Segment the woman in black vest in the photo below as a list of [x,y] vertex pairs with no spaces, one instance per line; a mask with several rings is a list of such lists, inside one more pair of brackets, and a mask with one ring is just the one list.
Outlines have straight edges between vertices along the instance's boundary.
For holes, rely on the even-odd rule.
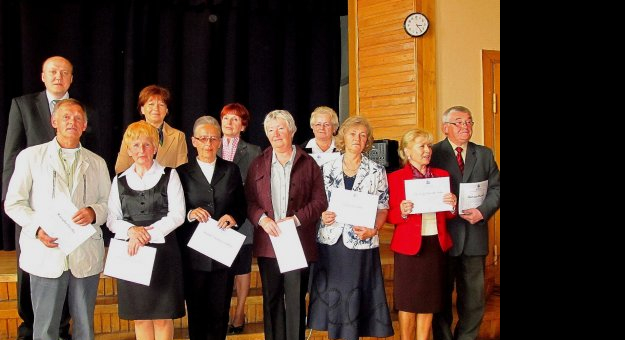
[[129,169],[114,177],[109,198],[109,210],[107,225],[117,239],[128,240],[128,251],[130,255],[135,255],[141,247],[148,245],[157,249],[150,285],[146,286],[123,280],[118,280],[118,304],[120,319],[134,320],[136,337],[140,340],[173,339],[173,319],[185,316],[183,290],[181,254],[174,230],[182,224],[185,216],[184,193],[176,170],[162,166],[154,159],[159,143],[157,130],[145,121],[129,124],[123,138],[123,142],[134,162]]

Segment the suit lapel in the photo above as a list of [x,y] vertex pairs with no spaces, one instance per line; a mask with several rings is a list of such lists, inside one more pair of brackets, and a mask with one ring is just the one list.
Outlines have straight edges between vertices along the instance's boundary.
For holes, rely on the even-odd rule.
[[461,182],[467,182],[476,164],[476,150],[475,145],[472,144],[474,143],[468,143],[467,150],[465,158],[465,168],[463,174],[463,181]]
[[49,140],[55,137],[55,131],[51,124],[51,114],[45,91],[44,91],[39,94],[37,99],[36,110],[37,110],[37,114],[42,122],[48,122],[42,125],[46,127],[44,132],[47,136]]
[[[164,124],[163,129],[163,145],[160,146],[158,151],[158,155],[162,155],[162,160],[168,152],[169,148],[170,149],[174,142],[174,134],[170,127],[167,123],[162,123]],[[160,161],[158,162],[162,164]]]
[[224,160],[218,157],[217,156],[213,177],[211,180],[211,184],[214,188],[220,180],[225,176],[226,170],[225,172],[225,167]]
[[458,164],[456,160],[456,155],[448,139],[445,139],[441,152],[445,154],[439,158],[445,163],[440,167],[447,170],[456,183],[461,183],[463,177],[460,171]]
[[243,158],[247,151],[247,144],[241,139],[239,139],[239,140],[235,154],[233,160],[234,164],[235,162],[237,165],[241,158]]
[[[202,207],[207,209],[210,214],[213,215],[215,211],[214,198],[214,190],[213,186],[204,175],[202,171],[196,158],[194,158],[193,163],[192,171],[190,176],[196,179],[202,186],[206,188],[207,195],[206,193],[205,199],[209,202],[206,206]],[[215,177],[213,174],[212,182]],[[217,164],[216,166],[215,173],[217,170]]]

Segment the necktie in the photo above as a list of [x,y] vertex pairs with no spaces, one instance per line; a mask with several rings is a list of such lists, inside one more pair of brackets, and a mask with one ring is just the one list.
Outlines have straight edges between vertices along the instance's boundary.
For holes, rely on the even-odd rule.
[[158,131],[159,139],[159,143],[162,147],[163,143],[163,140],[164,138],[162,126],[160,126],[162,127],[157,129]]
[[52,99],[50,106],[51,113],[52,111],[53,113],[56,105],[60,100],[55,100],[57,99],[53,100]]
[[462,156],[463,147],[458,147],[454,150],[458,151],[456,156],[458,165],[461,172],[462,174],[464,170],[464,162]]

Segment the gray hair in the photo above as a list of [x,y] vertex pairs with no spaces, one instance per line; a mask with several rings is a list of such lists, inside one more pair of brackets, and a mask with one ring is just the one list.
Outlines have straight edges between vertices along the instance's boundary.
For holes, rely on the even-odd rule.
[[83,116],[86,122],[88,121],[87,111],[85,105],[76,99],[72,98],[66,98],[68,99],[58,100],[54,106],[53,112],[52,112],[55,117],[57,110],[58,112],[60,108],[64,106],[71,105],[79,106],[80,107],[83,114]]
[[466,113],[470,115],[472,118],[472,114],[471,111],[467,108],[463,106],[454,106],[449,108],[443,113],[442,120],[443,123],[449,123],[449,116],[451,112],[456,112],[454,111]]
[[195,132],[198,127],[202,125],[212,125],[216,127],[219,132],[220,138],[221,136],[221,128],[219,122],[214,117],[210,116],[199,116],[201,117],[197,118],[194,124],[193,129],[193,133],[195,136]]
[[273,110],[266,115],[263,124],[266,135],[268,131],[268,125],[269,121],[274,120],[281,119],[287,122],[288,129],[291,134],[295,134],[297,128],[293,117],[288,111],[284,110]]

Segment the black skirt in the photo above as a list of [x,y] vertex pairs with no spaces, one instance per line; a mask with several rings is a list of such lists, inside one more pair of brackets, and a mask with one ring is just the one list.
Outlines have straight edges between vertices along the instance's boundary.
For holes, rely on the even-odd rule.
[[246,245],[244,244],[237,255],[230,268],[230,273],[234,275],[242,275],[246,274],[251,273],[252,255],[253,245],[251,244]]
[[157,249],[150,285],[146,286],[123,280],[118,280],[118,300],[119,318],[127,320],[143,320],[174,319],[183,317],[185,314],[183,288],[183,279],[181,255],[175,233],[170,233],[165,239],[165,244],[150,244],[146,245]]
[[341,236],[335,245],[319,245],[319,260],[314,267],[314,273],[309,310],[309,328],[317,330],[326,330],[330,339],[358,340],[359,337],[388,337],[394,335],[384,287],[384,281],[381,266],[379,249],[356,250],[345,248]]
[[446,275],[446,258],[440,246],[438,235],[422,237],[422,243],[420,251],[417,255],[407,255],[395,253],[394,258],[394,299],[395,309],[402,311],[414,313],[435,313],[442,310],[445,279]]

